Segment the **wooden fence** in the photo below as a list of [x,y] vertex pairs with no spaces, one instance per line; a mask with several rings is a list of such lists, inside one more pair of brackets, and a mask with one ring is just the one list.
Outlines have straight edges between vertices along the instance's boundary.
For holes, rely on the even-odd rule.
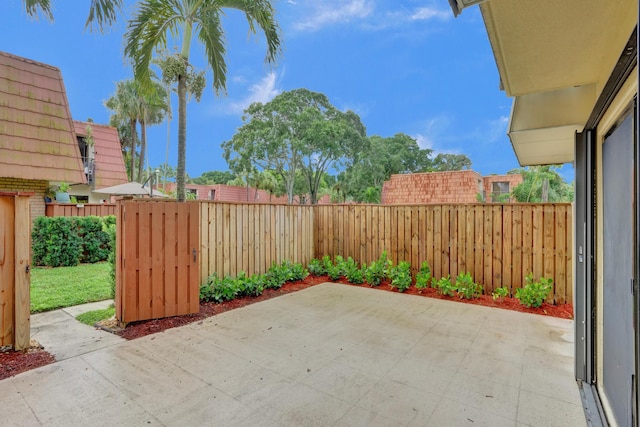
[[385,249],[394,262],[405,260],[411,263],[414,275],[423,260],[428,261],[436,278],[448,275],[454,278],[461,272],[470,272],[477,283],[483,284],[487,293],[500,286],[507,286],[512,294],[525,283],[525,276],[532,271],[536,279],[542,276],[554,278],[554,291],[548,302],[572,303],[572,212],[570,204],[507,204],[501,205],[484,204],[474,205],[373,206],[369,205],[334,205],[314,207],[314,257],[341,255],[346,258],[350,256],[360,263],[375,261]]
[[0,197],[0,347],[10,346],[17,350],[27,350],[30,344],[30,214],[29,195],[2,193]]
[[48,217],[57,217],[62,216],[66,217],[85,216],[97,216],[102,217],[112,215],[116,215],[116,204],[67,204],[47,203],[45,210],[45,215]]
[[199,312],[199,246],[200,208],[197,202],[177,203],[173,201],[129,200],[117,202],[116,241],[116,317],[121,322],[126,322],[194,313]]
[[201,269],[200,282],[205,283],[208,277],[215,272],[221,277],[228,275],[234,276],[243,271],[248,274],[265,273],[273,262],[279,263],[285,260],[306,264],[313,258],[314,229],[313,210],[311,206],[252,204],[238,204],[215,202],[200,202],[201,212]]

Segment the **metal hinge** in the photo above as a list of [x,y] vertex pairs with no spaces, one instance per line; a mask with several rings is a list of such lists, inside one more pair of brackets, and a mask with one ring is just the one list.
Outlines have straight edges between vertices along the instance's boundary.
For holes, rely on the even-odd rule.
[[632,278],[631,281],[631,291],[632,295],[635,295],[636,293],[636,283],[635,278]]

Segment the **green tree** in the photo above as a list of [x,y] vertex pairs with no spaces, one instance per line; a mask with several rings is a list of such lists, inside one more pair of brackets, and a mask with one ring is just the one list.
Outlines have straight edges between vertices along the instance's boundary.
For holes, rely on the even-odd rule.
[[442,171],[459,171],[465,169],[471,169],[471,161],[466,155],[460,154],[439,154],[433,159],[431,167],[427,170],[431,172]]
[[410,173],[427,171],[432,168],[431,149],[420,149],[415,139],[403,133],[399,133],[391,137],[371,136],[369,149],[363,152],[355,163],[340,175],[341,189],[346,197],[362,202],[373,203],[378,200],[384,181],[388,180],[392,174]]
[[201,176],[190,179],[189,182],[193,184],[207,185],[216,184],[226,184],[230,181],[236,178],[235,174],[229,171],[209,171],[201,174]]
[[120,134],[121,140],[129,140],[129,144],[130,165],[128,169],[130,173],[129,177],[130,181],[135,181],[135,155],[137,143],[137,124],[141,116],[140,98],[138,95],[138,84],[133,80],[124,80],[116,83],[116,93],[104,102],[105,106],[114,112],[110,118],[110,124],[120,130],[124,130],[127,126],[129,131],[125,131]]
[[561,175],[557,172],[561,166],[559,165],[548,165],[544,166],[533,166],[512,170],[507,173],[512,174],[517,173],[523,175],[523,182],[515,187],[512,191],[513,197],[519,202],[539,203],[554,202],[569,202],[573,201],[574,195],[574,190],[572,185],[565,182]]
[[147,142],[146,129],[147,125],[151,125],[160,124],[169,110],[167,103],[167,95],[165,87],[154,80],[149,86],[136,88],[139,99],[140,116],[139,120],[141,128],[141,142],[140,155],[138,169],[138,177],[141,177],[146,154]]
[[[275,20],[273,6],[269,0],[141,0],[125,35],[125,55],[132,60],[135,77],[144,84],[149,84],[151,75],[149,67],[155,50],[167,47],[167,36],[180,37],[180,52],[177,56],[175,75],[177,79],[178,95],[178,153],[177,176],[177,201],[185,201],[186,116],[187,94],[187,80],[191,43],[194,32],[199,40],[203,43],[206,59],[213,72],[213,88],[216,94],[226,91],[226,83],[225,38],[221,16],[225,9],[236,9],[243,13],[248,20],[250,33],[255,33],[258,26],[265,35],[267,46],[266,61],[274,61],[280,50],[280,28]],[[163,79],[171,77],[163,75]]]
[[350,111],[342,112],[335,108],[324,94],[310,91],[306,89],[297,89],[280,94],[266,104],[254,103],[246,110],[242,125],[232,139],[223,143],[224,155],[232,170],[271,169],[279,175],[284,183],[289,203],[293,203],[294,188],[299,171],[306,181],[306,191],[312,204],[316,203],[322,179],[328,167],[349,164],[358,154],[367,147],[366,130],[357,114]]
[[[102,31],[116,20],[117,14],[122,10],[123,0],[90,0],[89,14],[84,27],[91,29],[94,22],[97,24],[99,30]],[[27,14],[31,16],[37,16],[41,14],[48,20],[54,20],[52,8],[51,0],[23,0]]]

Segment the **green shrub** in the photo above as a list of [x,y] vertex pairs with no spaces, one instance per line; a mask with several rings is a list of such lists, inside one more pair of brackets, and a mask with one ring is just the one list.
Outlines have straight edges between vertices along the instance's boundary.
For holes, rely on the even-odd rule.
[[107,260],[109,264],[109,275],[111,287],[111,297],[115,299],[115,283],[116,267],[115,262],[116,256],[116,229],[115,220],[112,224],[108,221],[103,221],[103,231],[108,235],[110,248],[108,255]]
[[331,280],[336,281],[336,280],[340,280],[342,276],[342,271],[341,266],[331,264],[327,269],[327,274]]
[[422,290],[428,287],[431,280],[431,270],[429,265],[427,261],[424,261],[421,265],[420,269],[416,276],[416,288]]
[[387,252],[384,250],[378,260],[372,262],[364,271],[365,281],[371,286],[379,286],[384,279],[388,277],[392,265],[392,261],[387,258]]
[[32,245],[33,261],[35,265],[45,265],[54,267],[63,266],[74,266],[81,262],[86,263],[93,263],[107,260],[112,249],[109,233],[103,229],[103,224],[115,226],[115,217],[113,216],[103,218],[91,216],[89,217],[40,217],[36,219],[32,233]]
[[358,263],[350,257],[349,257],[346,263],[346,272],[345,276],[350,283],[357,284],[362,284],[364,281],[364,275],[363,270],[359,268]]
[[279,288],[288,281],[296,281],[301,280],[308,276],[308,271],[300,264],[294,264],[287,260],[285,260],[279,265],[274,262],[265,275],[265,286],[268,288]]
[[457,289],[456,285],[451,282],[450,275],[445,276],[447,277],[442,277],[438,280],[433,279],[433,287],[437,289],[440,294],[449,296],[453,297],[454,293]]
[[397,288],[399,292],[403,292],[409,288],[411,284],[412,280],[410,266],[409,262],[404,261],[400,261],[396,267],[391,268],[389,275],[391,282],[390,287]]
[[460,273],[456,280],[456,284],[458,296],[461,298],[471,299],[476,298],[481,295],[483,290],[482,286],[474,282],[473,278],[469,272],[465,273]]
[[498,298],[503,298],[509,295],[509,289],[506,287],[498,287],[492,292],[492,296],[493,300],[500,299]]
[[325,273],[327,273],[330,267],[333,266],[333,263],[330,256],[329,255],[325,255],[322,259],[322,264],[324,268]]
[[82,243],[77,230],[76,224],[72,218],[60,217],[40,217],[36,219],[32,233],[32,241],[36,244],[32,246],[33,252],[33,261],[35,265],[45,265],[54,267],[63,266],[73,266],[78,265],[82,251]]
[[533,273],[530,273],[526,278],[526,284],[524,288],[516,289],[516,297],[520,302],[523,305],[529,308],[532,307],[536,308],[541,306],[544,301],[552,290],[553,286],[553,279],[541,277],[539,281],[534,282]]
[[320,276],[326,274],[326,269],[324,263],[320,260],[316,258],[313,258],[307,267],[309,272],[313,275],[316,276]]
[[238,295],[240,291],[237,280],[227,275],[224,279],[220,279],[215,272],[208,278],[207,283],[200,287],[200,300],[208,302],[214,302],[219,303],[233,299]]
[[340,255],[336,255],[334,259],[334,266],[338,269],[341,276],[345,276],[347,272],[347,261]]

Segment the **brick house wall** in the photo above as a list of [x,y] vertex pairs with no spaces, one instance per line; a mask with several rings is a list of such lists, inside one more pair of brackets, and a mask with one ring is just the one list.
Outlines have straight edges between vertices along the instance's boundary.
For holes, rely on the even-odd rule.
[[524,180],[520,174],[504,175],[494,175],[483,177],[477,172],[470,170],[462,171],[433,172],[421,173],[392,175],[389,180],[384,182],[382,190],[381,204],[448,204],[475,203],[479,202],[478,196],[484,193],[487,202],[492,202],[491,197],[494,182],[508,182],[508,192]]
[[8,178],[0,177],[0,191],[17,192],[25,192],[34,193],[34,195],[30,197],[30,211],[32,224],[36,217],[45,216],[45,204],[44,199],[48,186],[48,182],[41,180],[30,180],[15,178]]
[[389,181],[384,181],[381,198],[381,204],[442,204],[465,203],[477,203],[477,194],[482,191],[483,185],[482,176],[476,172],[471,170],[459,171],[437,172],[395,175],[391,176]]
[[[508,183],[508,191],[511,192],[513,188],[523,182],[523,176],[520,174],[509,174],[505,175],[492,175],[483,177],[485,196],[486,194],[486,202],[492,202],[494,201],[492,197],[493,191],[493,183],[501,182]],[[507,201],[514,202],[513,198],[506,200]]]

